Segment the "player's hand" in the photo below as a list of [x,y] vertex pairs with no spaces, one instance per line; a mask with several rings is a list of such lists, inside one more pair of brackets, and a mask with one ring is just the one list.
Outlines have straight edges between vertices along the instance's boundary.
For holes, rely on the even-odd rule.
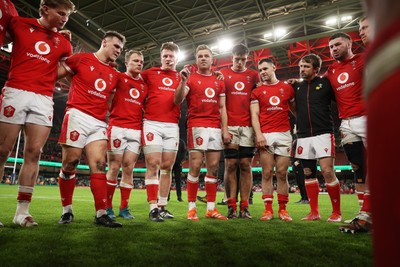
[[72,38],[72,35],[70,31],[68,30],[60,30],[59,33],[65,37],[65,38],[71,42]]
[[223,76],[222,72],[218,71],[214,71],[214,74],[217,78],[217,80],[224,80],[224,74]]
[[257,87],[259,87],[263,85],[264,83],[261,81],[257,83],[256,86]]
[[267,150],[267,143],[265,138],[262,134],[260,135],[256,135],[256,147],[260,150]]
[[292,78],[288,79],[287,82],[288,84],[292,84],[300,82],[300,79]]
[[118,68],[118,63],[114,61],[112,62],[110,62],[109,65],[114,68]]
[[232,142],[232,138],[230,134],[228,133],[230,132],[225,132],[224,130],[222,134],[223,142],[225,145],[232,143],[230,142]]
[[186,81],[189,77],[192,71],[192,69],[191,65],[185,65],[183,69],[180,72],[180,74],[182,81]]

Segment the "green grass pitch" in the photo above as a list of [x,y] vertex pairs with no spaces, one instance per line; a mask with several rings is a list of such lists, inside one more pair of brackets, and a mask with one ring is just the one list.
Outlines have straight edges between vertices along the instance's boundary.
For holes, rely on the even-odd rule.
[[[171,191],[171,200],[167,208],[175,215],[174,219],[159,223],[148,221],[149,207],[147,203],[145,190],[133,190],[130,199],[131,212],[136,218],[132,220],[117,218],[124,226],[115,230],[93,225],[95,211],[90,188],[76,188],[73,203],[75,221],[70,225],[57,225],[62,210],[57,186],[36,186],[30,210],[39,226],[27,229],[11,224],[16,206],[17,186],[0,185],[0,221],[6,226],[0,229],[0,266],[181,266],[353,266],[372,266],[372,238],[370,234],[343,234],[338,231],[339,223],[325,223],[331,209],[330,198],[322,193],[319,198],[322,221],[305,222],[300,219],[309,212],[309,206],[293,203],[300,199],[299,194],[290,194],[288,210],[293,218],[293,222],[283,222],[276,218],[271,221],[263,222],[259,220],[264,207],[259,193],[254,193],[254,204],[249,206],[253,220],[240,219],[225,221],[219,221],[205,218],[206,204],[197,201],[199,221],[187,221],[186,216],[187,209],[186,192],[182,192],[185,202],[177,202],[175,191]],[[342,195],[342,205],[343,219],[353,218],[358,208],[356,195]],[[118,210],[120,194],[117,188],[114,199],[114,212]],[[227,207],[218,205],[217,208],[226,215]],[[277,211],[277,200],[276,195],[274,200],[275,218]],[[223,194],[218,192],[217,201],[222,200]]]

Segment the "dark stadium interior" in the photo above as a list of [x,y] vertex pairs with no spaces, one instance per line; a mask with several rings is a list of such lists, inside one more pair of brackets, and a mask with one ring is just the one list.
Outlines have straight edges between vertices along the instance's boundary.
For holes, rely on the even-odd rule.
[[[248,63],[248,68],[253,68],[261,58],[270,57],[277,63],[277,79],[284,80],[298,76],[298,62],[301,57],[309,53],[315,53],[321,56],[323,63],[322,73],[332,62],[327,44],[329,36],[338,32],[348,32],[353,39],[353,49],[356,54],[364,49],[358,34],[358,20],[363,15],[359,0],[315,0],[301,1],[275,0],[271,1],[255,0],[238,1],[234,0],[201,0],[197,1],[179,0],[136,1],[128,0],[75,0],[76,12],[72,14],[66,26],[72,33],[72,41],[75,53],[96,51],[104,33],[109,30],[116,30],[125,35],[127,39],[125,50],[132,49],[143,51],[145,58],[145,68],[159,64],[159,49],[162,42],[173,41],[179,45],[181,50],[186,52],[186,57],[178,65],[179,70],[184,64],[194,64],[193,52],[197,45],[204,43],[213,48],[214,58],[213,66],[216,70],[231,65],[230,54],[213,47],[224,38],[230,38],[234,44],[241,43],[246,44],[251,51]],[[44,149],[43,160],[60,161],[61,150],[57,142],[69,87],[67,81],[61,81],[56,84],[54,91],[55,111],[54,124],[48,143]],[[13,1],[20,16],[38,17],[39,0]],[[9,53],[3,48],[0,53],[0,84],[3,85],[6,79],[9,66]],[[337,156],[336,165],[349,165],[340,145],[340,136],[336,129]],[[268,35],[283,26],[287,30],[282,36]],[[181,124],[181,137],[186,140],[185,119],[182,115]],[[119,70],[124,71],[123,56],[118,60]],[[351,176],[351,172],[342,172],[338,177]],[[144,167],[143,159],[138,162],[137,167]],[[336,112],[335,125],[339,125]],[[333,23],[326,20],[336,17]],[[253,165],[257,167],[257,156]],[[182,114],[187,111],[183,107]]]

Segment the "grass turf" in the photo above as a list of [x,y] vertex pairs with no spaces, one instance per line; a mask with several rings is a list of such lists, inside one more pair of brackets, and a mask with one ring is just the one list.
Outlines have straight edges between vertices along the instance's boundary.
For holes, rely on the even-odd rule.
[[[185,202],[177,202],[175,191],[171,192],[171,200],[168,208],[176,217],[163,223],[149,222],[148,217],[149,208],[147,203],[145,190],[132,190],[130,202],[131,213],[137,218],[133,220],[118,218],[118,221],[124,224],[123,228],[115,229],[100,227],[93,224],[94,212],[93,198],[89,188],[76,188],[74,196],[74,211],[75,219],[72,225],[57,225],[61,211],[58,186],[36,186],[30,210],[35,219],[39,223],[39,227],[27,229],[11,224],[16,206],[17,186],[0,185],[0,221],[6,226],[0,229],[0,266],[176,266],[341,266],[372,266],[372,253],[371,234],[343,234],[338,231],[339,223],[325,223],[332,209],[328,195],[320,195],[320,203],[321,221],[306,222],[300,220],[309,212],[309,205],[294,204],[301,197],[297,194],[291,194],[288,210],[294,220],[290,223],[277,220],[277,198],[274,199],[275,218],[271,221],[263,222],[259,220],[263,210],[263,205],[260,193],[254,193],[254,204],[249,206],[253,220],[238,219],[227,221],[219,221],[205,218],[206,204],[197,201],[199,221],[187,221],[186,216],[187,207],[186,192],[182,192]],[[342,207],[343,219],[352,218],[358,208],[356,195],[342,195]],[[114,212],[118,212],[120,193],[116,190],[114,198]],[[227,206],[216,206],[226,216]],[[218,192],[217,201],[221,200],[224,194]]]

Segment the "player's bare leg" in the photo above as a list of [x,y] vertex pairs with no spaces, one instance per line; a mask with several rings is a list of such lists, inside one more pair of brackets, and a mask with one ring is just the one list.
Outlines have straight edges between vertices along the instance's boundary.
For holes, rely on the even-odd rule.
[[42,149],[47,139],[51,129],[50,127],[31,124],[26,124],[24,128],[24,138],[25,142],[24,153],[24,162],[21,167],[18,180],[19,184],[18,193],[18,203],[13,222],[24,227],[37,226],[37,224],[29,213],[29,207],[31,200],[35,183],[36,181],[39,169],[39,162]]
[[160,167],[160,174],[159,195],[158,204],[160,211],[160,216],[165,219],[171,219],[175,217],[166,209],[168,202],[168,197],[170,190],[172,178],[172,168],[174,164],[176,156],[176,151],[171,151],[169,152],[162,152],[162,159]]

